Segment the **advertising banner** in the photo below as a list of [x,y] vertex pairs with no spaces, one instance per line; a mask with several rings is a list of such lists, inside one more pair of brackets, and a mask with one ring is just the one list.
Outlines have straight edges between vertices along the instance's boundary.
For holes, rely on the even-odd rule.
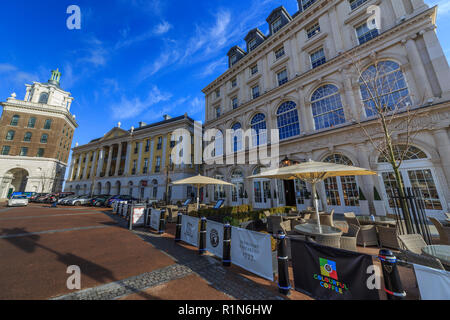
[[271,236],[268,234],[264,234],[239,228],[232,227],[231,244],[231,259],[232,263],[241,267],[266,279],[273,281],[272,249],[271,248]]
[[414,265],[414,269],[416,276],[419,289],[422,300],[450,300],[450,272],[435,269],[420,265]]
[[206,240],[207,244],[206,249],[211,253],[220,258],[222,258],[223,254],[223,241],[224,229],[224,225],[220,223],[208,220],[207,221],[207,235]]
[[291,238],[291,244],[292,264],[294,276],[295,290],[306,294],[316,299],[323,300],[379,300],[379,289],[369,285],[369,278],[373,276],[372,268],[373,262],[371,256],[354,252],[323,246],[298,239]]
[[157,231],[159,231],[159,227],[161,214],[161,210],[157,210],[153,209],[151,210],[150,227],[153,229]]
[[198,243],[199,223],[199,219],[194,217],[186,216],[188,215],[183,215],[182,219],[181,240],[196,247],[198,247]]
[[140,206],[138,207],[132,207],[133,213],[132,218],[133,216],[133,225],[136,226],[143,226],[145,223],[145,208],[144,206]]

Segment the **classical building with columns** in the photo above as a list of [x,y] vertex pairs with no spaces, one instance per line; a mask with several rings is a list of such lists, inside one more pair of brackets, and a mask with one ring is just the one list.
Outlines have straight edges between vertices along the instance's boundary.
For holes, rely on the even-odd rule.
[[[264,34],[258,29],[251,30],[245,38],[247,48],[233,47],[229,52],[229,69],[204,89],[206,104],[205,129],[219,129],[224,136],[227,129],[254,129],[253,140],[255,145],[271,144],[270,137],[263,130],[278,129],[280,161],[284,159],[296,162],[308,160],[339,163],[368,168],[378,172],[377,176],[355,177],[339,177],[326,180],[318,190],[322,209],[367,214],[374,211],[374,194],[379,194],[388,212],[393,212],[387,199],[394,181],[391,167],[369,140],[382,138],[377,129],[367,93],[360,80],[362,75],[375,69],[384,71],[378,76],[391,84],[389,91],[382,94],[393,101],[401,99],[408,102],[408,109],[414,109],[416,121],[424,126],[408,140],[406,129],[394,135],[396,153],[407,155],[400,169],[405,186],[419,188],[423,192],[427,215],[439,215],[450,210],[450,141],[449,136],[450,114],[450,68],[436,34],[437,7],[430,8],[423,0],[298,0],[298,12],[292,15],[283,7],[276,8],[268,17],[269,34]],[[225,194],[229,206],[248,202],[259,209],[279,205],[297,205],[300,209],[311,205],[309,186],[299,181],[250,180],[245,178],[266,168],[260,165],[238,165],[214,164],[205,167],[206,174],[235,184],[235,188],[210,188],[208,194],[211,201]],[[248,152],[248,147],[234,141],[231,150]],[[216,147],[216,158],[223,159],[223,147],[219,143]],[[398,113],[399,124],[406,119],[408,112]],[[355,61],[361,64],[363,73],[357,73]],[[380,23],[372,27],[374,18],[379,18]],[[367,200],[359,196],[362,192]]]
[[136,198],[144,200],[150,199],[163,200],[167,191],[170,201],[184,200],[195,194],[195,190],[190,186],[170,186],[170,182],[186,178],[199,173],[199,167],[195,165],[175,165],[171,159],[172,150],[176,144],[171,134],[178,129],[184,129],[194,135],[194,121],[186,115],[173,118],[165,115],[163,121],[148,125],[141,122],[138,127],[127,130],[120,128],[120,124],[102,137],[94,140],[85,145],[79,146],[73,149],[72,160],[68,179],[65,186],[65,191],[74,192],[78,195],[130,195]]
[[24,100],[16,99],[15,92],[4,102],[0,103],[3,108],[0,125],[0,199],[5,199],[14,192],[36,192],[40,193],[61,192],[62,188],[74,132],[78,125],[70,111],[71,104],[74,99],[69,92],[60,89],[60,81],[61,73],[56,69],[52,74],[51,79],[46,83],[35,82],[31,85],[26,85],[26,94]]

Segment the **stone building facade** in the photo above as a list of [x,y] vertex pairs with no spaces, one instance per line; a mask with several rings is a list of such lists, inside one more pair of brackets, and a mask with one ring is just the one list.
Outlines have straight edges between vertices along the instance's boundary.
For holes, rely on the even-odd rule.
[[[199,167],[191,164],[175,165],[171,157],[172,151],[178,142],[174,141],[173,132],[178,129],[185,129],[193,138],[194,132],[194,121],[186,115],[174,118],[165,116],[163,121],[148,125],[141,122],[138,128],[129,130],[121,129],[120,124],[101,138],[93,140],[88,144],[74,148],[68,179],[65,186],[65,191],[74,192],[78,195],[129,195],[142,200],[152,199],[161,200],[165,199],[166,191],[171,201],[183,201],[197,192],[190,186],[170,186],[170,182],[190,177],[199,172]],[[193,146],[194,140],[188,142]]]
[[6,102],[0,103],[3,108],[0,125],[0,199],[5,199],[13,192],[39,192],[44,193],[61,191],[75,129],[78,127],[74,116],[69,112],[73,98],[70,93],[61,89],[59,85],[60,74],[58,70],[52,72],[52,78],[46,83],[35,82],[31,85],[27,85],[25,100],[18,100],[14,92]]
[[[229,69],[204,89],[206,104],[205,129],[219,129],[223,136],[228,129],[255,129],[255,144],[270,144],[270,137],[261,135],[262,129],[278,129],[280,138],[280,158],[299,162],[310,159],[317,161],[342,163],[371,169],[378,172],[378,176],[358,177],[340,177],[328,180],[318,188],[322,209],[367,214],[374,210],[375,190],[384,201],[386,211],[393,212],[387,198],[393,181],[391,167],[382,158],[368,138],[380,139],[373,115],[367,107],[368,101],[360,81],[361,73],[357,73],[354,62],[359,61],[365,71],[382,64],[386,73],[380,76],[393,82],[392,91],[385,94],[390,98],[407,98],[423,128],[411,138],[408,151],[403,147],[407,140],[406,128],[395,136],[396,151],[407,151],[401,170],[405,186],[420,188],[424,194],[427,215],[439,215],[450,210],[450,141],[449,136],[450,114],[450,68],[436,34],[437,7],[430,8],[423,0],[298,0],[299,11],[291,16],[284,7],[276,8],[268,18],[270,32],[267,36],[257,29],[252,30],[245,39],[247,46],[246,50],[234,46],[229,52]],[[260,208],[282,205],[297,205],[300,209],[311,205],[308,186],[300,181],[288,182],[269,180],[250,180],[245,178],[264,169],[262,165],[236,165],[217,164],[205,166],[206,174],[235,184],[235,188],[209,188],[208,194],[211,201],[225,194],[229,205],[248,203]],[[380,24],[373,28],[372,5],[379,9]],[[216,158],[221,159],[226,146],[216,145]],[[234,142],[233,151],[245,150],[248,154],[248,148]],[[404,121],[407,113],[399,113],[398,122]],[[363,193],[368,202],[364,201],[359,194]]]

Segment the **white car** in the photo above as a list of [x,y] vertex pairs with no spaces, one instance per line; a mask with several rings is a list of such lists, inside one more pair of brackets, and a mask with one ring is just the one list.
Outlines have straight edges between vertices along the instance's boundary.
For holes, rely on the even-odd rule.
[[26,206],[28,205],[28,200],[27,196],[17,195],[11,197],[8,202],[8,207]]

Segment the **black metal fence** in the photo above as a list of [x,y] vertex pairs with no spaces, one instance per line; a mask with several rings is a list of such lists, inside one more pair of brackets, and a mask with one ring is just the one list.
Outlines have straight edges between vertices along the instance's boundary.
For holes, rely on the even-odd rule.
[[404,188],[403,194],[397,189],[392,190],[390,203],[393,207],[397,222],[399,234],[420,234],[424,239],[427,244],[432,245],[432,239],[425,210],[425,202],[421,190],[417,188]]

